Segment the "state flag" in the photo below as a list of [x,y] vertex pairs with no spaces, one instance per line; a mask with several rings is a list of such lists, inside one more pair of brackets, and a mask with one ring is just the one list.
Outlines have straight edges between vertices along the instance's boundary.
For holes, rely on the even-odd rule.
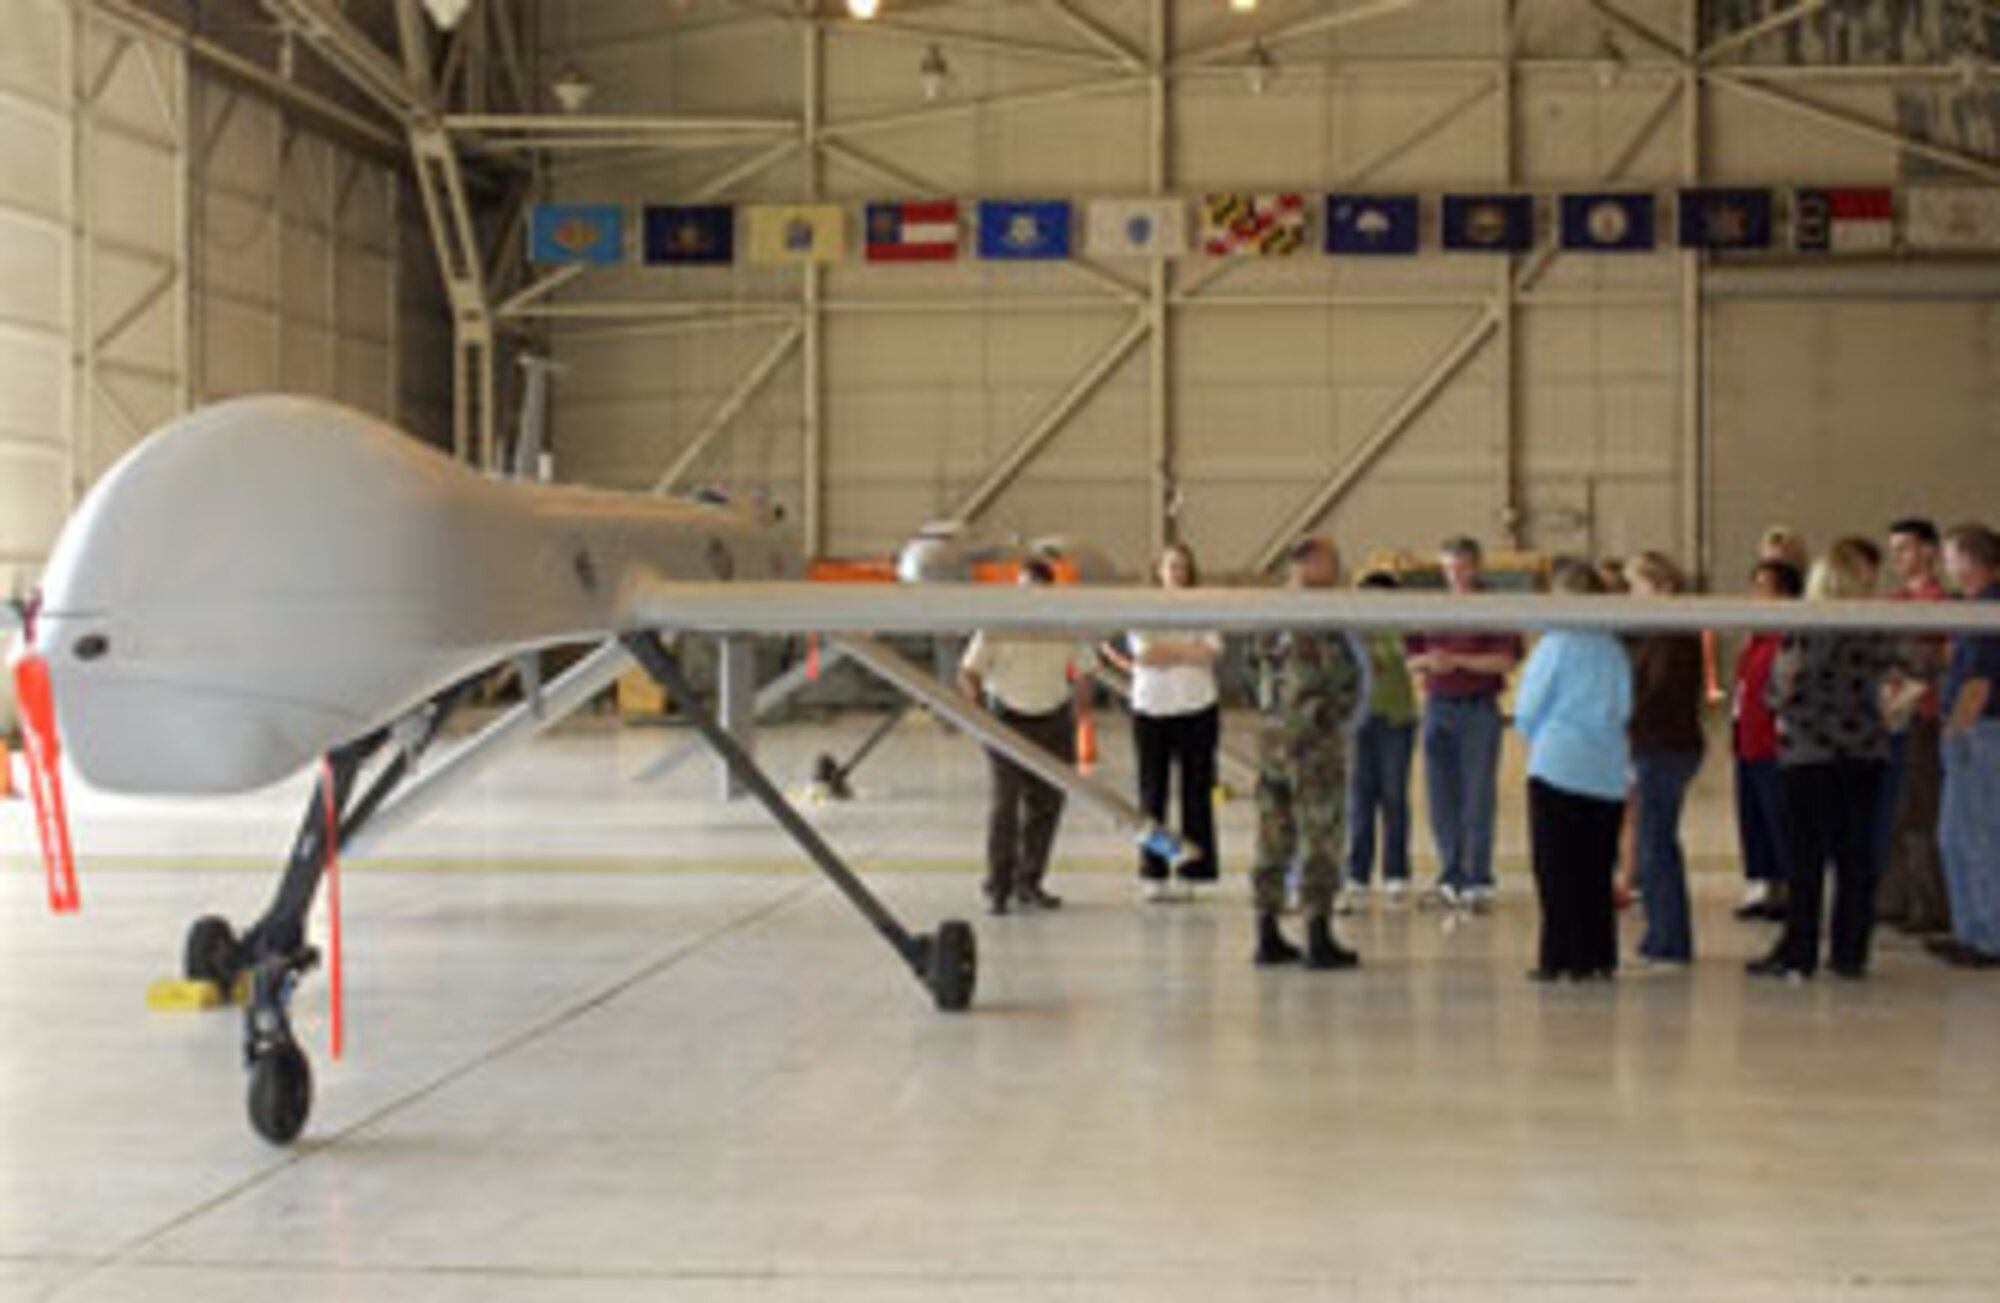
[[839,205],[780,205],[756,205],[747,209],[748,257],[753,263],[783,265],[822,264],[836,262],[845,255],[846,213]]
[[1071,256],[1072,232],[1072,210],[1068,201],[980,201],[977,213],[978,254],[982,259],[1001,261],[1060,260]]
[[873,203],[867,206],[865,216],[865,256],[868,262],[944,262],[957,260],[960,240],[959,205],[953,200]]
[[1567,251],[1598,253],[1626,253],[1651,251],[1656,245],[1656,201],[1651,193],[1583,193],[1561,195],[1559,206],[1559,239],[1561,247]]
[[1894,195],[1888,187],[1804,188],[1792,192],[1793,246],[1799,252],[1860,253],[1889,251],[1894,245]]
[[1443,200],[1442,243],[1447,250],[1478,252],[1521,252],[1531,248],[1534,240],[1533,200],[1530,196],[1507,194],[1470,194],[1466,195],[1446,195]]
[[1212,257],[1287,257],[1297,255],[1305,246],[1306,212],[1303,196],[1297,193],[1254,194],[1238,192],[1210,193],[1203,198],[1201,210],[1201,236],[1203,252]]
[[1088,250],[1097,256],[1165,258],[1184,255],[1188,248],[1188,228],[1183,201],[1172,198],[1094,200],[1088,210]]
[[1988,187],[1962,186],[1928,186],[1909,189],[1905,195],[1905,239],[1911,249],[1946,252],[1991,251],[2000,247],[2000,190]]
[[1413,195],[1334,194],[1327,196],[1327,216],[1324,243],[1326,253],[1340,255],[1411,255],[1419,250],[1420,201]]
[[651,265],[728,265],[734,261],[734,209],[726,205],[680,206],[655,205],[644,209],[643,250],[644,261]]
[[567,264],[614,265],[624,260],[624,208],[615,204],[537,204],[531,211],[529,253],[531,263],[547,265]]
[[1773,210],[1771,191],[1754,189],[1693,188],[1678,192],[1678,244],[1687,249],[1763,249],[1771,246]]

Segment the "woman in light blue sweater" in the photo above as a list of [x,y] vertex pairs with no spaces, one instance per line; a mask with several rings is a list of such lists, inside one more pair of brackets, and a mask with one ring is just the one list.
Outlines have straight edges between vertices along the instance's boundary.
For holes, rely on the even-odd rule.
[[[1515,697],[1515,723],[1529,742],[1529,811],[1533,865],[1542,916],[1539,961],[1529,976],[1537,981],[1609,979],[1617,967],[1616,915],[1613,892],[1629,767],[1627,727],[1632,705],[1632,672],[1627,652],[1615,637],[1607,633],[1555,630],[1541,636],[1522,673]],[[1604,591],[1600,578],[1589,564],[1568,559],[1556,563],[1551,587],[1560,594],[1596,594]]]

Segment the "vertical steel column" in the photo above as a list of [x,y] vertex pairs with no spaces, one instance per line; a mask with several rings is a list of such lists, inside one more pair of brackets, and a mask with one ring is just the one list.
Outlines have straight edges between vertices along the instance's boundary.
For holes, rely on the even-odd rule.
[[[1174,489],[1171,360],[1169,325],[1170,271],[1168,259],[1154,259],[1149,270],[1149,369],[1148,512],[1150,554],[1157,556],[1178,533],[1168,509]],[[1150,28],[1149,145],[1149,193],[1165,194],[1172,180],[1172,86],[1168,71],[1172,55],[1172,0],[1153,0]]]
[[[1523,523],[1526,515],[1523,501],[1520,394],[1517,372],[1519,352],[1516,346],[1519,306],[1516,293],[1517,255],[1510,254],[1500,260],[1498,299],[1494,306],[1498,327],[1494,342],[1497,350],[1500,392],[1497,403],[1500,434],[1499,512],[1497,522],[1502,540],[1510,550],[1524,547]],[[1501,188],[1514,186],[1518,173],[1517,121],[1518,111],[1514,40],[1516,0],[1496,0],[1498,58],[1495,73],[1500,119],[1498,158]]]
[[[1706,339],[1702,300],[1702,251],[1691,248],[1680,253],[1680,299],[1682,354],[1680,479],[1679,486],[1682,543],[1680,553],[1698,585],[1705,582],[1713,567],[1709,495],[1710,450],[1707,414]],[[1687,59],[1683,62],[1681,101],[1683,128],[1683,183],[1691,187],[1699,184],[1704,169],[1702,101],[1706,90],[1700,57],[1699,5],[1686,5],[1682,30]]]
[[[802,268],[802,338],[801,455],[802,493],[801,552],[808,561],[823,554],[825,544],[824,493],[824,394],[823,389],[824,331],[822,269],[816,262]],[[821,199],[823,191],[823,156],[821,150],[824,38],[821,19],[814,17],[802,26],[802,115],[806,149],[804,158],[806,194],[812,202]]]

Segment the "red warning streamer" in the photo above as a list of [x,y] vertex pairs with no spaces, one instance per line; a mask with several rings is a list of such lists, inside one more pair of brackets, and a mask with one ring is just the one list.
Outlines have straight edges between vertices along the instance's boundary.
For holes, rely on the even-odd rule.
[[320,788],[325,821],[324,835],[326,851],[325,874],[329,927],[329,1028],[331,1057],[337,1062],[342,1058],[344,1050],[344,994],[342,944],[342,917],[339,878],[339,822],[335,799],[335,778],[330,762],[322,761],[320,776]]
[[24,726],[32,791],[46,874],[49,905],[54,914],[68,914],[80,911],[80,899],[66,814],[60,770],[60,750],[55,721],[52,686],[45,660],[37,654],[22,655],[15,664],[16,697]]

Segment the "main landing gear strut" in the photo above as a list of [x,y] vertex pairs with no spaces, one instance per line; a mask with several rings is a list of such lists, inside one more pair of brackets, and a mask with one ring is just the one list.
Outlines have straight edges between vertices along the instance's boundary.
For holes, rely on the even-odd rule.
[[790,803],[741,745],[724,729],[696,695],[676,656],[655,634],[628,634],[623,640],[630,653],[658,683],[728,768],[732,777],[753,796],[898,955],[930,993],[937,1009],[955,1013],[970,1007],[976,985],[977,963],[975,936],[969,924],[958,920],[944,921],[933,934],[913,935],[882,903]]

